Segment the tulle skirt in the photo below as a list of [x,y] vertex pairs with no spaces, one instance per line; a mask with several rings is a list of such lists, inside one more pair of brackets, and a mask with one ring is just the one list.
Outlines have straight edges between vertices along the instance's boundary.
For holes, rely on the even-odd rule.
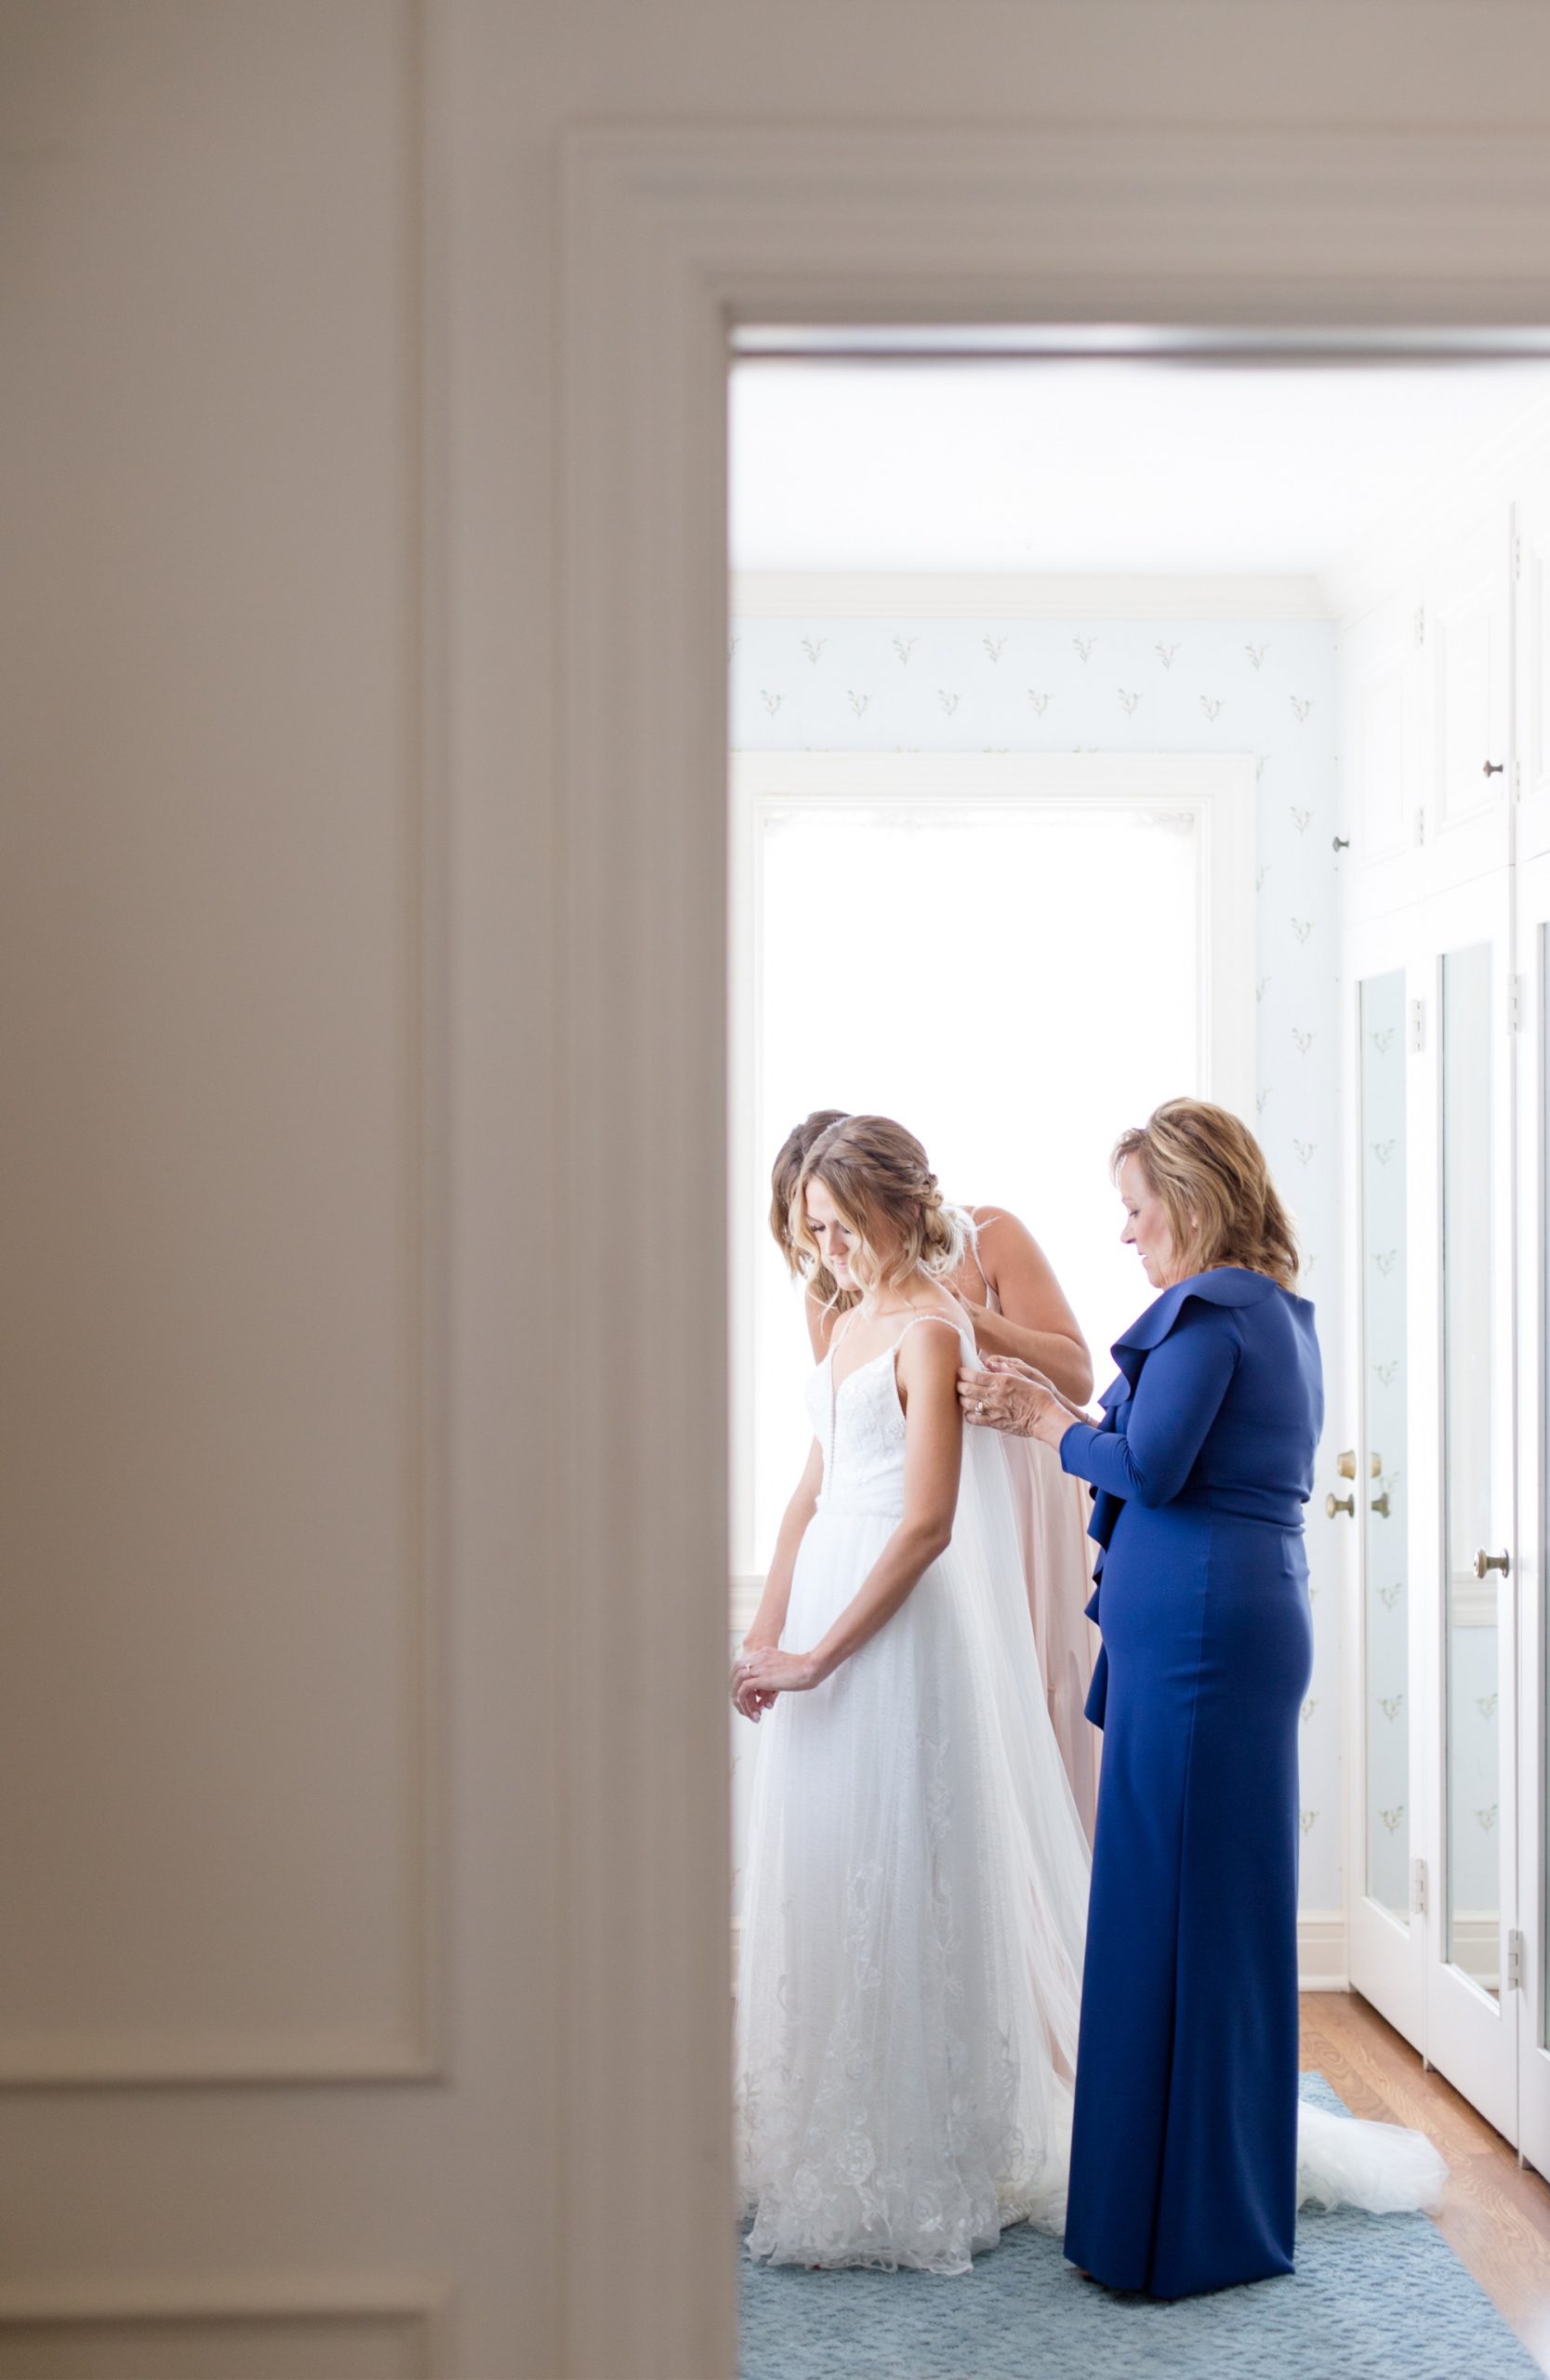
[[1448,2173],[1446,2162],[1424,2135],[1392,2124],[1363,2121],[1329,2111],[1300,2101],[1297,2129],[1297,2206],[1331,2210],[1339,2205],[1352,2205],[1374,2214],[1413,2211],[1436,2205],[1441,2197]]
[[[782,1697],[763,1720],[752,1803],[739,1987],[736,2088],[740,2181],[751,2254],[771,2261],[963,2272],[1008,2223],[1029,2218],[1057,2229],[1065,2215],[1086,1850],[1053,1744],[1030,1650],[1020,1572],[1002,1559],[1002,1608],[993,1620],[985,1606],[984,1546],[962,1501],[954,1542],[879,1633],[816,1690]],[[808,1648],[851,1600],[896,1524],[895,1514],[819,1510],[801,1544],[783,1644]]]
[[1064,1472],[1057,1450],[1038,1440],[1006,1439],[1003,1443],[1039,1664],[1053,1730],[1088,1844],[1094,1831],[1101,1734],[1084,1715],[1097,1649],[1097,1632],[1084,1612],[1092,1593],[1092,1543],[1086,1533],[1093,1502],[1086,1485]]

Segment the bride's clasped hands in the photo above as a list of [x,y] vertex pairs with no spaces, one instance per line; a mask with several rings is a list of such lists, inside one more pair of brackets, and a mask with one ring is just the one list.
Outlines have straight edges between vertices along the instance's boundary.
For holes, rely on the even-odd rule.
[[732,1701],[740,1714],[757,1724],[763,1711],[772,1707],[778,1693],[809,1690],[822,1683],[829,1671],[815,1654],[786,1651],[776,1645],[751,1646],[746,1644],[733,1669],[731,1682]]

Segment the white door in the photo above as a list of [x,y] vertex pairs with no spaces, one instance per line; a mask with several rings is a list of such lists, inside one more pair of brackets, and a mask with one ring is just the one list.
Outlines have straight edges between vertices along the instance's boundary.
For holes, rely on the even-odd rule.
[[1413,1184],[1423,1181],[1425,1115],[1414,1083],[1421,1061],[1411,1024],[1423,995],[1424,967],[1411,965],[1406,916],[1370,926],[1352,950],[1346,1099],[1346,1210],[1351,1219],[1347,1275],[1348,1378],[1357,1383],[1347,1445],[1337,1454],[1337,1479],[1320,1482],[1311,1527],[1334,1527],[1348,1546],[1347,1686],[1357,1715],[1347,1850],[1350,1894],[1349,1967],[1353,1983],[1413,2044],[1424,2041],[1424,1818],[1420,1804],[1426,1766],[1422,1621],[1417,1617],[1417,1554],[1424,1564],[1424,1509],[1414,1511],[1415,1437],[1424,1426],[1424,1402],[1412,1393],[1412,1361],[1427,1342],[1428,1272],[1412,1261]]
[[1326,1508],[1352,1545],[1350,1691],[1355,1702],[1350,1967],[1353,1983],[1508,2136],[1517,2139],[1517,2026],[1508,1952],[1517,1925],[1515,1693],[1512,988],[1510,974],[1510,873],[1502,869],[1355,931],[1348,944],[1351,998],[1352,1377],[1358,1385],[1351,1431]]
[[1518,1430],[1517,1579],[1521,1706],[1518,1773],[1518,1858],[1521,1990],[1517,2002],[1521,2119],[1520,2148],[1541,2173],[1550,2174],[1550,1642],[1546,1597],[1546,1529],[1550,1515],[1550,1253],[1546,1248],[1550,1168],[1550,823],[1527,788],[1518,824],[1525,853],[1517,869],[1517,1293]]
[[1422,619],[1424,681],[1421,833],[1425,889],[1441,890],[1506,865],[1510,829],[1509,704],[1513,524],[1505,504],[1489,508],[1475,524],[1441,551],[1424,575]]
[[1426,1945],[1425,2053],[1502,2133],[1517,2139],[1517,2027],[1509,1994],[1508,1935],[1516,1928],[1516,1580],[1511,1564],[1514,1504],[1513,1189],[1510,876],[1500,870],[1428,903],[1417,917],[1412,963],[1423,979],[1417,1091],[1425,1206],[1411,1245],[1431,1260],[1429,1328],[1411,1359],[1411,1395],[1424,1409],[1411,1440],[1415,1456],[1411,1576],[1429,1603],[1417,1648],[1428,1738],[1423,1842]]

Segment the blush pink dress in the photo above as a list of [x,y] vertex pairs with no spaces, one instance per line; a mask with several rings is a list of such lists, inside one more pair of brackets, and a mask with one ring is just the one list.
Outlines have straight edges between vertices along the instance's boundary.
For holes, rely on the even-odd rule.
[[[1097,1649],[1097,1632],[1084,1612],[1092,1593],[1092,1543],[1085,1533],[1093,1504],[1085,1485],[1064,1472],[1057,1449],[1040,1441],[1003,1436],[1038,1659],[1054,1736],[1088,1842],[1093,1843],[1101,1736],[1084,1715]],[[982,1271],[987,1306],[999,1314],[1000,1302]]]

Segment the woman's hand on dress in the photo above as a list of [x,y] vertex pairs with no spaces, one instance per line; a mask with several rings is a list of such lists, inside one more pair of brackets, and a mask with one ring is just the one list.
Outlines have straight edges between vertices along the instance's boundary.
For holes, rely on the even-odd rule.
[[1007,1435],[1034,1438],[1056,1447],[1074,1419],[1080,1419],[1043,1376],[1016,1357],[987,1357],[987,1369],[961,1368],[959,1377],[959,1397],[965,1418],[975,1426],[994,1428]]

